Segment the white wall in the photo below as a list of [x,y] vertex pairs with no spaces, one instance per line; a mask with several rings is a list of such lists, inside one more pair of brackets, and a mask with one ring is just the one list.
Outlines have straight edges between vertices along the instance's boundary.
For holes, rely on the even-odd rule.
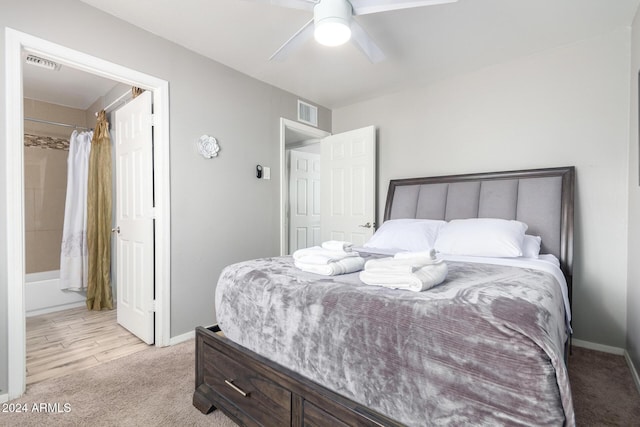
[[575,338],[616,347],[624,347],[627,316],[627,223],[630,35],[627,28],[609,34],[455,77],[431,85],[333,110],[333,131],[338,132],[371,124],[378,125],[379,163],[379,219],[382,215],[389,180],[394,178],[575,165],[577,170],[576,219],[573,306]]
[[[4,27],[9,27],[169,81],[170,89],[171,247],[171,336],[175,337],[193,330],[196,326],[214,324],[214,289],[220,271],[227,264],[249,258],[279,254],[279,117],[296,120],[297,97],[249,77],[126,23],[76,0],[3,0],[0,4],[0,58],[4,61]],[[0,174],[0,307],[6,307],[7,290],[6,263],[6,183],[4,171]],[[0,396],[7,391],[7,320],[3,308],[0,313]],[[202,133],[217,137],[222,149],[218,158],[206,160],[199,156],[193,146]],[[0,134],[5,136],[5,68],[0,68]],[[256,180],[254,172],[257,163],[272,167],[271,181]],[[319,110],[320,128],[331,130],[331,113],[322,106]],[[0,147],[0,169],[4,170],[6,151]]]
[[628,267],[627,312],[627,328],[626,345],[627,351],[637,371],[640,371],[640,265],[638,261],[640,257],[640,202],[639,135],[640,124],[638,119],[639,91],[638,82],[640,74],[640,13],[637,14],[632,27],[631,40],[630,94],[629,171],[629,206],[628,257],[630,261]]

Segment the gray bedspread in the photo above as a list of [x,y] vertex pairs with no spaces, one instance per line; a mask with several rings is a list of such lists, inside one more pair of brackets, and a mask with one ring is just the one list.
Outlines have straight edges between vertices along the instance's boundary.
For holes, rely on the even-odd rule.
[[563,359],[563,344],[566,338],[565,314],[560,287],[550,274],[530,269],[482,264],[448,262],[449,272],[446,282],[432,289],[421,293],[368,286],[359,281],[357,273],[333,277],[323,277],[295,269],[290,256],[253,260],[228,266],[221,274],[216,291],[216,310],[219,326],[228,338],[340,394],[405,424],[413,426],[438,425],[575,425],[568,374]]

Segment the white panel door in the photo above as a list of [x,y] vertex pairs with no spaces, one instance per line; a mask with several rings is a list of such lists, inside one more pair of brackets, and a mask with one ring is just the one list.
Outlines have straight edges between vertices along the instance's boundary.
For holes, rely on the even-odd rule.
[[319,245],[321,241],[320,230],[320,208],[321,168],[320,154],[291,150],[290,155],[289,196],[290,227],[289,232],[289,254],[298,249]]
[[340,240],[349,241],[358,246],[363,244],[373,235],[375,223],[375,179],[376,173],[375,126],[368,127],[330,136],[322,140],[321,151],[322,176],[321,181],[321,201],[322,205],[321,218],[321,240]]
[[153,308],[154,286],[153,176],[152,117],[151,92],[146,91],[115,112],[116,205],[116,227],[120,229],[117,235],[116,254],[117,300],[117,322],[148,344],[154,343],[154,313]]

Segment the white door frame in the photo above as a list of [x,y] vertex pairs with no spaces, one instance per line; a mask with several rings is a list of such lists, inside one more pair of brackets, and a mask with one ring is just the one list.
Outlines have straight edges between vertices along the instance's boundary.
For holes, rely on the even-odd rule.
[[154,102],[154,146],[155,224],[155,275],[156,321],[155,338],[156,346],[170,345],[170,197],[169,162],[170,158],[169,141],[169,93],[168,82],[157,78],[51,42],[6,27],[5,34],[5,55],[6,77],[5,83],[6,163],[7,255],[6,281],[7,285],[8,347],[8,399],[18,398],[26,390],[26,344],[24,286],[25,263],[24,258],[24,175],[23,152],[23,109],[22,52],[27,51],[47,57],[62,64],[90,73],[152,91]]
[[286,165],[286,130],[289,129],[309,135],[309,139],[321,139],[331,135],[331,133],[317,128],[284,118],[280,118],[280,255],[286,255],[287,241],[287,207],[288,199],[287,195],[288,191],[288,177]]

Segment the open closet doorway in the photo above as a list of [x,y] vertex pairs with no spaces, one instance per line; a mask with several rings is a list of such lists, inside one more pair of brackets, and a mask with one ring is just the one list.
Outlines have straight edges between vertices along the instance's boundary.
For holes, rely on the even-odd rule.
[[295,250],[321,244],[320,221],[320,205],[321,201],[320,186],[321,175],[320,146],[321,139],[330,135],[330,133],[310,126],[282,118],[281,123],[281,227],[281,255],[292,254]]
[[25,284],[25,197],[25,167],[24,162],[23,61],[26,54],[34,54],[68,67],[121,83],[129,87],[136,86],[148,91],[149,100],[153,96],[155,114],[152,121],[150,102],[147,123],[154,126],[151,134],[155,145],[152,155],[153,168],[149,168],[153,206],[144,213],[152,216],[152,231],[156,238],[155,248],[147,265],[150,271],[136,271],[155,278],[150,294],[152,299],[136,308],[148,314],[155,323],[155,345],[160,346],[169,345],[169,291],[170,263],[169,240],[169,195],[168,82],[11,29],[6,29],[7,94],[6,105],[7,141],[7,204],[9,254],[7,275],[8,291],[7,307],[9,331],[9,386],[8,393],[10,399],[18,397],[24,392],[26,383],[26,345],[24,288]]
[[376,222],[376,126],[369,126],[336,134],[332,134],[297,122],[281,118],[280,146],[281,160],[281,255],[291,254],[297,249],[318,245],[327,240],[339,240],[352,242],[356,246],[362,246],[373,234]]

